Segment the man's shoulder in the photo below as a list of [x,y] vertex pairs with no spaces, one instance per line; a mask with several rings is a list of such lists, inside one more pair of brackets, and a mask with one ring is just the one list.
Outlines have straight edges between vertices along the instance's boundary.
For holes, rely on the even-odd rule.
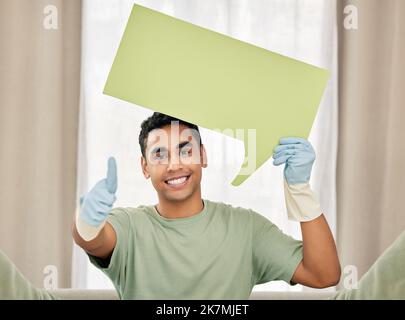
[[109,216],[113,217],[117,219],[138,220],[145,219],[152,208],[152,206],[148,205],[140,205],[136,207],[116,207],[111,210],[109,214]]
[[236,215],[242,217],[249,217],[255,212],[250,208],[248,208],[240,206],[233,204],[222,202],[220,201],[204,200],[205,201],[209,204],[210,208],[217,213],[227,215]]
[[212,208],[218,213],[226,215],[232,215],[232,217],[243,219],[247,219],[250,221],[256,221],[256,223],[267,223],[271,221],[262,214],[249,207],[244,207],[237,205],[221,202],[209,201]]

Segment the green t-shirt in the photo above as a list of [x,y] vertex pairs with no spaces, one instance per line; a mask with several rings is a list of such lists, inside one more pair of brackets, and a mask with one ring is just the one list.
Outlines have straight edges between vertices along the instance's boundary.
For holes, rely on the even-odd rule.
[[285,235],[279,228],[263,216],[251,210],[203,199],[205,208],[199,213],[190,217],[171,219],[161,216],[153,206],[140,206],[136,208],[114,208],[110,213],[107,220],[113,227],[117,235],[117,242],[109,263],[89,255],[90,261],[103,271],[112,281],[121,299],[248,299],[254,285],[276,280],[283,280],[289,283],[298,265],[302,259],[302,242]]

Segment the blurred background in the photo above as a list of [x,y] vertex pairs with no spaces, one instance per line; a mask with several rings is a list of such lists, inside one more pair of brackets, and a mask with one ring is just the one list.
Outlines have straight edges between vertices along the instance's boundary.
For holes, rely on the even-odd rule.
[[[331,76],[309,138],[317,154],[310,184],[317,194],[337,242],[343,271],[341,288],[347,271],[357,270],[359,278],[388,246],[405,228],[405,213],[401,202],[405,192],[405,131],[403,123],[405,116],[405,65],[401,58],[405,56],[405,2],[401,0],[141,0],[0,0],[0,247],[35,286],[42,287],[50,265],[57,271],[57,288],[112,288],[111,282],[90,264],[86,255],[73,242],[70,231],[79,197],[105,176],[108,156],[115,156],[118,164],[118,189],[116,206],[134,206],[157,203],[156,191],[141,173],[138,137],[141,122],[153,112],[147,109],[101,94],[133,4],[137,3],[175,17],[267,49],[330,70]],[[301,238],[299,224],[287,220],[283,191],[282,167],[274,167],[270,160],[238,188],[229,185],[243,162],[243,143],[202,127],[201,132],[209,158],[215,154],[215,162],[203,171],[202,193],[204,198],[250,208],[264,215],[293,237]],[[273,282],[256,286],[254,290],[310,290],[302,286],[291,287],[283,282]]]

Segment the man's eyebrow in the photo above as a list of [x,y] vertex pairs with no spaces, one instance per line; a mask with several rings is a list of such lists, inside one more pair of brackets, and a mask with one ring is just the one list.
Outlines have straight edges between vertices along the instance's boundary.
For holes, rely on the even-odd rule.
[[186,146],[190,146],[188,145],[192,146],[192,143],[189,141],[185,141],[180,143],[179,143],[177,147],[179,149],[181,149]]

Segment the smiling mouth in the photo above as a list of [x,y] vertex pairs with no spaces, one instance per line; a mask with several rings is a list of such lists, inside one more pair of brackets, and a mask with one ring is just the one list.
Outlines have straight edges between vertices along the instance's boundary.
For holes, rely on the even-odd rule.
[[188,180],[190,176],[191,175],[186,175],[178,177],[172,179],[166,180],[165,181],[166,184],[172,186],[181,186],[185,184]]

